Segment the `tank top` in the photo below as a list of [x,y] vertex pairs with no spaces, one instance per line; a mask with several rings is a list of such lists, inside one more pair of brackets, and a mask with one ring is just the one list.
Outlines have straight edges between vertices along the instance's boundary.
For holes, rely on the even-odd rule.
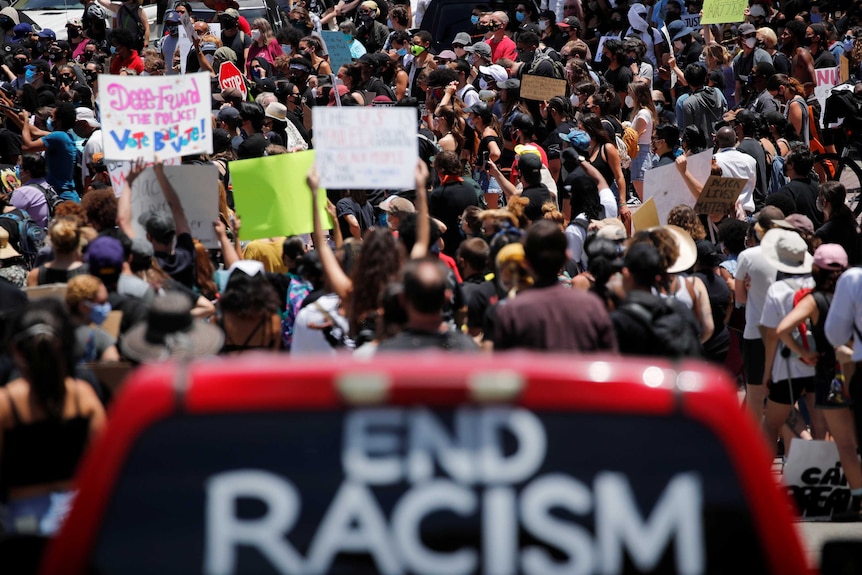
[[[222,354],[232,353],[256,349],[270,349],[271,347],[273,338],[279,334],[269,334],[269,315],[263,315],[259,323],[254,327],[241,344],[229,343],[229,338],[228,333],[225,329],[223,315],[219,319],[219,325],[225,333],[225,343],[221,351]],[[251,340],[259,333],[262,328],[264,331],[264,343],[256,345],[250,345]]]
[[[806,146],[808,146],[810,142],[809,125],[809,111],[807,103],[801,96],[797,96],[792,99],[790,103],[791,104],[795,103],[801,107],[802,111],[802,129],[799,135]],[[786,116],[789,121],[790,106],[788,104]]]
[[606,148],[608,144],[604,144],[599,147],[596,157],[590,161],[592,165],[603,177],[608,185],[608,186],[612,186],[615,180],[612,168],[607,161]]
[[85,275],[89,273],[89,269],[87,264],[83,264],[75,269],[61,269],[47,268],[44,264],[38,267],[37,285],[44,285],[56,283],[66,283],[72,278],[81,275]]
[[71,480],[74,475],[81,457],[88,443],[90,418],[81,415],[78,394],[74,393],[77,416],[62,420],[50,419],[27,423],[23,423],[11,395],[5,390],[14,420],[14,427],[4,430],[2,459],[0,457],[0,486],[4,490],[11,488],[29,486]]

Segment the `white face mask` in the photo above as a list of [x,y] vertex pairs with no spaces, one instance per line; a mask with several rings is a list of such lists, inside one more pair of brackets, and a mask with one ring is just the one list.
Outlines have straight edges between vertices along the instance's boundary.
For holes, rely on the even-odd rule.
[[750,38],[745,39],[745,44],[749,49],[753,49],[756,45],[757,41],[758,40],[754,37]]
[[570,98],[571,105],[574,107],[578,107],[579,105],[579,97],[577,94],[573,94]]
[[625,103],[626,107],[631,108],[633,108],[635,103],[634,100],[631,95],[627,95],[625,98]]
[[251,32],[251,36],[253,41],[257,41],[260,38],[261,34],[260,30],[254,29]]
[[538,23],[538,27],[540,31],[544,31],[547,30],[548,26],[548,21],[544,20],[540,20]]

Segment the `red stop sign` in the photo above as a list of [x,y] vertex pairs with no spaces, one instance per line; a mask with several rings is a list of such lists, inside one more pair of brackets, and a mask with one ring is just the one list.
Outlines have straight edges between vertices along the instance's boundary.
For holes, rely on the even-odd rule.
[[221,90],[225,90],[229,88],[233,88],[239,90],[242,94],[245,100],[248,94],[247,89],[242,73],[234,63],[230,62],[223,62],[220,66],[218,79]]

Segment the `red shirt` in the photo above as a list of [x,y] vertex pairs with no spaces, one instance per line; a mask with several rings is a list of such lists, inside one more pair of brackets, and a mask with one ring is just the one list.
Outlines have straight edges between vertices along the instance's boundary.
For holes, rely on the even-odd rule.
[[129,58],[123,61],[119,55],[115,55],[112,60],[110,68],[110,74],[118,75],[123,68],[127,68],[133,70],[140,75],[144,70],[144,64],[137,51],[138,50],[132,50]]
[[492,50],[492,63],[496,63],[501,58],[507,58],[514,61],[517,57],[517,51],[515,42],[507,36],[504,36],[499,42],[495,42],[493,39],[488,42]]

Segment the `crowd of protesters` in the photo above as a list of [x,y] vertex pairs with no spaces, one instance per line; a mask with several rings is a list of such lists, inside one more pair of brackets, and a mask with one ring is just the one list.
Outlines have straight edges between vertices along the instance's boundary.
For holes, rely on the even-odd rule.
[[[524,3],[508,14],[476,4],[470,26],[445,45],[419,26],[428,5],[366,0],[283,4],[287,27],[274,31],[266,18],[246,20],[235,3],[218,4],[219,36],[182,1],[165,14],[163,34],[154,43],[142,9],[133,0],[117,6],[99,0],[67,23],[67,41],[21,22],[15,9],[0,10],[5,52],[0,86],[2,190],[0,198],[0,306],[5,332],[0,357],[0,395],[2,522],[5,531],[53,533],[69,505],[71,480],[80,454],[102,427],[113,387],[105,381],[104,366],[257,352],[361,356],[429,349],[474,353],[520,349],[662,357],[698,357],[724,367],[746,393],[746,405],[772,445],[788,450],[791,437],[834,438],[858,516],[862,487],[858,448],[862,426],[862,369],[862,280],[859,226],[849,205],[858,193],[828,179],[834,165],[818,161],[817,152],[844,150],[850,117],[821,125],[814,70],[846,61],[855,80],[862,60],[862,4],[752,1],[742,23],[700,27],[686,24],[702,9],[698,0],[611,4],[565,0],[538,12]],[[230,162],[314,148],[313,106],[401,106],[416,109],[419,157],[414,190],[329,190],[326,207],[331,223],[321,219],[316,169],[306,174],[314,208],[313,234],[241,242],[241,215],[234,212]],[[135,162],[115,194],[104,157],[98,104],[99,74],[175,74],[206,71],[212,75],[213,155],[183,158],[184,163],[211,163],[219,169],[218,249],[208,250],[194,237],[182,205],[161,163]],[[705,150],[713,151],[712,174],[747,180],[735,206],[725,214],[707,216],[682,203],[666,214],[667,225],[634,230],[632,215],[644,199],[646,170],[673,165],[696,200],[705,185],[689,171],[688,158]],[[132,212],[134,182],[145,169],[153,169],[171,215],[150,212],[139,219],[146,236],[136,235]],[[520,87],[531,75],[565,80],[566,92],[543,101],[521,98]],[[319,34],[324,29],[342,31],[355,61],[335,69]],[[233,62],[246,77],[250,94],[217,88],[221,63]],[[189,16],[196,34],[185,62],[178,51],[179,28]],[[847,84],[851,102],[859,85]]]

